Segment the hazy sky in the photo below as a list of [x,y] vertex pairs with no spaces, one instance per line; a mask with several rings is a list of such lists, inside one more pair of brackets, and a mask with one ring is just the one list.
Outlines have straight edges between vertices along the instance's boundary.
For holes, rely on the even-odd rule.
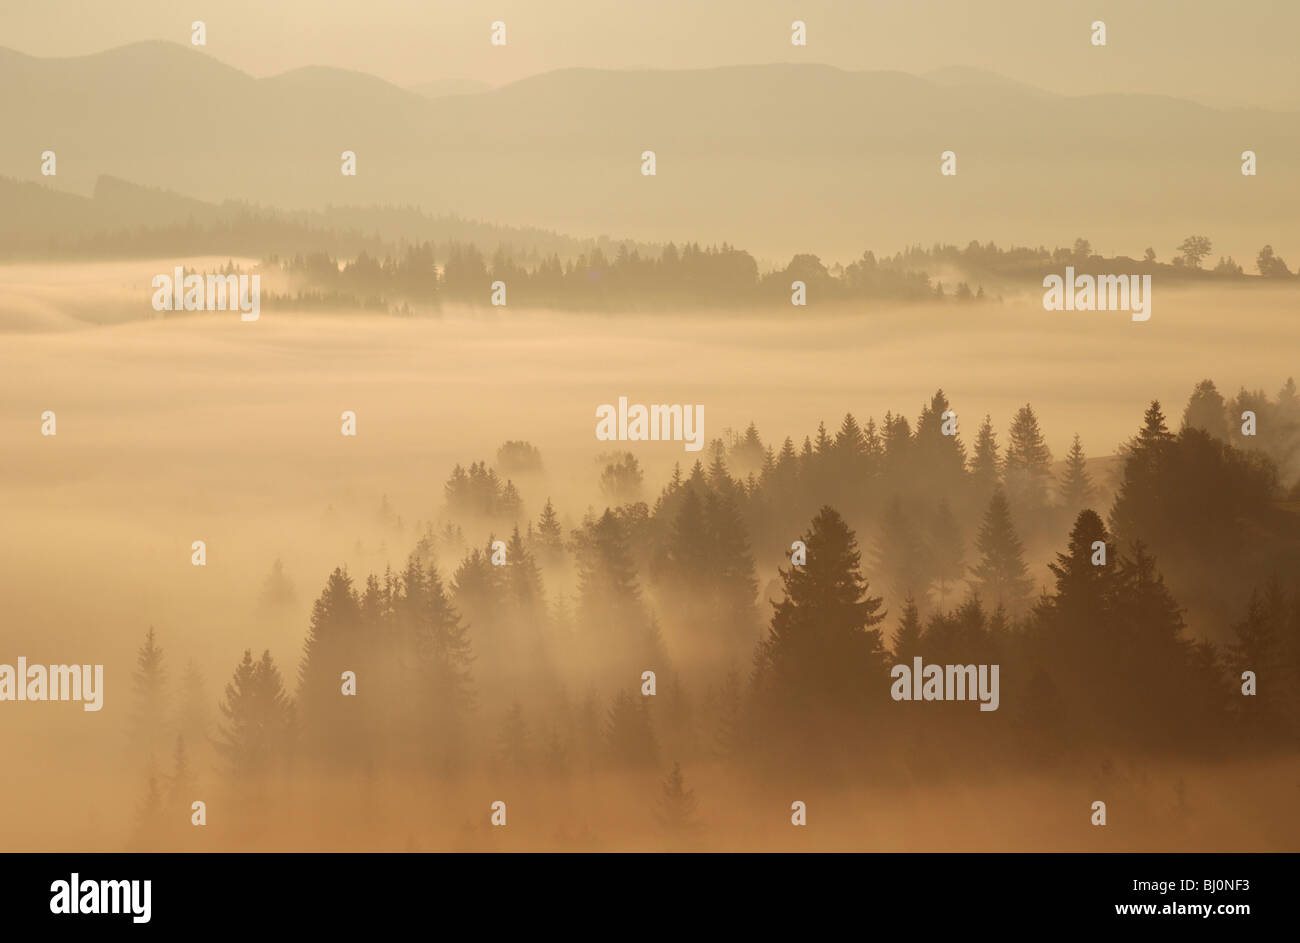
[[[566,67],[631,67],[686,68],[792,60],[823,62],[850,69],[895,69],[915,73],[952,65],[975,66],[1062,93],[1140,91],[1181,96],[1211,104],[1300,108],[1300,76],[1294,42],[1300,29],[1300,2],[1285,0],[771,0],[188,0],[0,0],[0,45],[39,56],[81,55],[145,38],[188,42],[190,21],[202,18],[208,25],[208,53],[259,77],[307,65],[328,65],[368,72],[402,85],[459,76],[498,85],[535,73]],[[1109,46],[1095,49],[1089,42],[1089,26],[1097,18],[1107,23]],[[808,23],[809,45],[797,50],[788,40],[794,18]],[[491,21],[507,22],[508,47],[494,48],[488,42]]]

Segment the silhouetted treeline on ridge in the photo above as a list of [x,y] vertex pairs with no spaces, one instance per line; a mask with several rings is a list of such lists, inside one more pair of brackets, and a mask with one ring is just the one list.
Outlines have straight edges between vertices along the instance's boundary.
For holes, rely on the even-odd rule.
[[[328,299],[334,307],[346,307],[349,301],[374,308],[384,303],[403,312],[448,302],[487,306],[496,290],[504,285],[506,305],[606,310],[651,309],[669,305],[717,307],[790,304],[796,283],[817,303],[874,300],[951,299],[962,303],[988,300],[981,279],[1038,284],[1043,276],[1069,264],[1082,274],[1158,272],[1168,278],[1246,278],[1242,268],[1227,258],[1211,270],[1202,270],[1191,249],[1170,263],[1158,263],[1152,253],[1143,261],[1094,255],[1087,241],[1080,238],[1072,249],[1002,249],[972,241],[964,250],[953,246],[915,247],[880,260],[869,250],[849,265],[827,264],[812,254],[796,254],[784,268],[763,272],[751,254],[732,246],[666,245],[656,255],[622,243],[611,257],[599,247],[564,261],[556,254],[529,265],[501,246],[489,257],[473,244],[418,244],[379,258],[364,251],[346,262],[324,253],[267,258],[266,264],[289,276],[298,286],[295,293],[269,296],[269,304],[302,308]],[[1256,263],[1262,276],[1272,279],[1292,277],[1284,262],[1266,246]],[[970,278],[945,285],[935,274],[956,269]]]

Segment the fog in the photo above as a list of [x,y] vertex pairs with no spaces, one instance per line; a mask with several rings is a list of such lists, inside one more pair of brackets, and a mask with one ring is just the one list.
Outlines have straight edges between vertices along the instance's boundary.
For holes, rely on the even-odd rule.
[[[802,439],[843,416],[915,415],[941,386],[953,404],[967,448],[986,413],[999,431],[1030,401],[1058,460],[1077,431],[1098,469],[1139,426],[1146,403],[1159,397],[1174,427],[1195,382],[1211,376],[1227,396],[1241,386],[1271,390],[1294,371],[1300,336],[1294,289],[1155,290],[1151,321],[1134,324],[1124,312],[1045,312],[1036,294],[970,308],[921,304],[771,313],[588,315],[509,309],[446,309],[433,317],[264,313],[250,324],[233,312],[158,318],[148,306],[147,280],[180,260],[0,268],[0,613],[0,661],[106,664],[104,709],[94,714],[68,703],[3,705],[0,746],[8,757],[0,843],[8,849],[123,848],[142,787],[138,770],[123,761],[134,655],[148,626],[157,628],[175,684],[188,658],[201,667],[213,708],[243,649],[270,649],[291,691],[313,600],[333,567],[347,565],[354,578],[402,566],[425,524],[443,519],[443,486],[454,465],[493,459],[503,441],[525,440],[540,448],[544,472],[517,480],[527,521],[551,498],[568,533],[589,509],[601,513],[602,456],[628,447],[646,470],[644,499],[652,503],[673,470],[710,459],[675,442],[603,443],[594,438],[595,408],[625,395],[633,402],[703,404],[705,442],[754,422],[767,443]],[[1292,809],[1300,766],[1293,761],[1128,761],[1102,774],[1106,757],[1077,756],[1063,769],[848,787],[808,782],[751,784],[717,764],[702,762],[689,772],[706,826],[675,844],[711,848],[1294,850],[1300,843]],[[262,810],[276,821],[257,827],[225,815],[216,758],[202,744],[192,747],[196,775],[210,795],[210,831],[178,841],[180,847],[343,848],[665,848],[651,815],[659,781],[610,772],[530,789],[517,779],[472,772],[452,782],[302,777]],[[258,601],[277,557],[297,592],[293,603],[273,612]],[[1088,804],[1103,784],[1118,828],[1101,837],[1088,826]],[[789,541],[753,548],[761,594]],[[499,836],[485,824],[493,799],[510,800],[511,828]],[[791,836],[788,821],[792,799],[809,801],[809,829]],[[1033,545],[1029,570],[1045,583],[1048,547]],[[548,573],[547,596],[573,592],[572,578]],[[502,705],[486,704],[475,723],[494,730]],[[356,412],[357,436],[340,435],[342,411]],[[191,566],[191,543],[206,541],[207,566]],[[57,414],[57,436],[40,435],[45,410]],[[487,529],[464,535],[470,547],[486,546]],[[377,516],[384,496],[398,521]],[[458,560],[438,558],[447,580]]]

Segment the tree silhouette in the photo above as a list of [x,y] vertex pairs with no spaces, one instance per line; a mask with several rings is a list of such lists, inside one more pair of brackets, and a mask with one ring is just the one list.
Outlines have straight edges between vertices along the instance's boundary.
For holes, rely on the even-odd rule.
[[1060,486],[1061,504],[1068,513],[1075,514],[1086,505],[1090,503],[1095,494],[1092,479],[1086,467],[1086,459],[1077,432],[1073,439],[1071,447],[1065,459],[1065,467]]
[[282,560],[277,557],[274,561],[270,572],[264,582],[260,599],[262,606],[269,609],[281,609],[292,605],[296,600],[296,592],[292,582],[284,571]]
[[564,541],[563,530],[550,498],[548,497],[538,522],[535,534],[539,556],[542,562],[548,565],[555,565],[564,558]]
[[970,473],[974,499],[980,507],[985,505],[999,484],[1001,475],[1001,466],[995,434],[990,416],[986,415],[978,431],[970,466]]
[[353,699],[341,694],[342,673],[347,670],[355,671],[360,679],[366,679],[370,653],[367,649],[359,601],[351,578],[343,568],[336,568],[330,575],[320,596],[313,605],[309,628],[298,673],[298,707],[305,748],[317,759],[352,760],[366,745],[366,736]]
[[941,498],[931,522],[929,541],[929,557],[939,592],[939,609],[944,610],[950,584],[959,579],[964,572],[965,547],[961,529],[946,498]]
[[1276,255],[1271,245],[1266,245],[1261,250],[1257,257],[1256,265],[1260,275],[1264,277],[1289,277],[1291,274],[1284,260]]
[[1176,248],[1184,264],[1192,268],[1199,268],[1203,259],[1212,252],[1212,243],[1207,237],[1194,235],[1188,237]]
[[247,649],[231,680],[226,686],[220,712],[223,719],[216,745],[218,750],[227,760],[232,777],[237,781],[247,782],[259,779],[284,762],[291,746],[294,730],[294,713],[292,704],[284,689],[282,679],[268,651],[256,662]]
[[803,539],[807,548],[808,564],[779,570],[785,597],[775,604],[769,632],[756,651],[754,686],[764,741],[772,744],[776,755],[791,754],[822,761],[827,757],[826,740],[849,730],[863,731],[859,724],[889,686],[880,629],[873,628],[883,620],[882,599],[868,594],[868,584],[860,570],[860,554],[854,533],[832,507],[823,506]]
[[664,782],[656,816],[659,822],[666,830],[677,833],[693,831],[697,826],[694,817],[697,804],[694,791],[686,788],[683,774],[679,762],[674,761],[672,770]]
[[991,604],[1002,607],[1013,616],[1023,612],[1034,582],[1027,577],[1023,555],[1024,549],[1012,523],[1009,506],[1005,494],[998,488],[991,498],[977,537],[976,549],[980,557],[979,563],[971,570],[976,592]]
[[905,602],[900,623],[894,634],[892,642],[892,652],[895,658],[901,660],[910,658],[920,654],[922,627],[917,606],[914,599],[909,595]]
[[178,815],[189,809],[192,801],[190,795],[194,785],[195,779],[185,747],[185,741],[183,736],[178,735],[173,756],[173,771],[168,782],[168,807],[173,815]]
[[896,494],[889,504],[882,519],[877,537],[874,564],[877,572],[882,574],[890,600],[901,600],[908,596],[926,598],[935,568],[927,544],[911,518],[904,510],[901,500]]
[[1017,510],[1031,519],[1045,507],[1052,458],[1032,407],[1027,404],[1019,409],[1012,422],[1004,463],[1007,498]]
[[1212,380],[1206,378],[1197,384],[1184,411],[1181,428],[1197,428],[1220,440],[1228,440],[1228,430],[1226,404]]
[[145,757],[160,755],[166,744],[168,719],[167,673],[163,651],[158,643],[155,631],[151,625],[146,634],[145,640],[137,651],[136,668],[133,677],[133,703],[130,721],[131,741],[138,755]]

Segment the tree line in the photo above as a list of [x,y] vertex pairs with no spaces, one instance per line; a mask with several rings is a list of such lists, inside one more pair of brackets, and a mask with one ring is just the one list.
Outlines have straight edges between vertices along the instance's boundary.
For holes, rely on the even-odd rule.
[[[561,779],[611,769],[665,772],[669,820],[693,803],[682,769],[713,762],[778,778],[799,772],[885,779],[957,770],[962,763],[1051,764],[1088,751],[1190,757],[1296,749],[1300,728],[1300,535],[1277,469],[1292,444],[1285,434],[1246,443],[1227,422],[1241,402],[1252,402],[1280,427],[1298,420],[1293,382],[1272,399],[1243,391],[1229,405],[1207,380],[1196,387],[1176,433],[1153,401],[1135,435],[1122,445],[1110,489],[1093,480],[1078,437],[1058,469],[1030,404],[1016,412],[1003,450],[987,417],[970,450],[942,428],[951,404],[938,390],[913,424],[893,413],[861,425],[849,414],[833,436],[823,426],[800,447],[765,445],[754,426],[714,443],[710,463],[675,472],[652,503],[631,494],[567,527],[550,499],[531,517],[514,482],[478,461],[454,470],[444,489],[443,527],[426,526],[403,568],[359,577],[335,568],[312,606],[295,679],[287,679],[269,652],[246,651],[222,693],[214,721],[203,720],[201,679],[186,679],[184,709],[168,707],[162,654],[152,630],[139,654],[133,744],[157,760],[176,735],[171,782],[192,778],[185,738],[210,739],[228,781],[250,789],[294,769],[372,775],[389,769],[447,778],[480,768]],[[1002,707],[990,715],[962,703],[902,704],[889,699],[889,667],[917,656],[934,663],[1001,665]],[[788,548],[773,583],[760,588],[755,546]],[[509,443],[497,464],[537,471],[541,453],[526,443]],[[1039,582],[1026,557],[1026,538],[1057,547]],[[164,802],[155,765],[146,809]],[[789,558],[795,536],[805,545],[806,562]],[[1254,672],[1258,691],[1243,695],[1243,672]],[[658,679],[653,697],[643,693],[647,669]],[[460,545],[466,530],[487,535],[473,546]]]

